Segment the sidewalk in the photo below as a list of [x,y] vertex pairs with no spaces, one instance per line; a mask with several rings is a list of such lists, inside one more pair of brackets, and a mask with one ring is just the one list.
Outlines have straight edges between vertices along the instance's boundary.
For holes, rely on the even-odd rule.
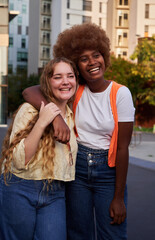
[[155,170],[155,141],[142,141],[136,145],[132,145],[132,143],[129,148],[129,157],[130,155],[129,162],[131,164],[133,164],[137,166],[143,167],[147,169]]

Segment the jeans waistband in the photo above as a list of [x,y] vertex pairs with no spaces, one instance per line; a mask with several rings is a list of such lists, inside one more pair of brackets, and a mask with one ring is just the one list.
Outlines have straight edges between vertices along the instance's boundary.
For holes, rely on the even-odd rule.
[[109,150],[110,149],[103,150],[105,149],[95,149],[84,146],[85,145],[78,144],[78,150],[81,152],[95,154],[103,154],[107,155]]

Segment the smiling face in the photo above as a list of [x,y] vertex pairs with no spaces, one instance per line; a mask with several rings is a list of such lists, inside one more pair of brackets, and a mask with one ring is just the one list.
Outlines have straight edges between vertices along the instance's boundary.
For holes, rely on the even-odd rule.
[[66,104],[69,99],[74,95],[76,88],[76,78],[73,70],[70,64],[63,62],[58,62],[60,63],[56,63],[54,67],[53,75],[50,80],[51,89],[52,91],[57,104],[61,103],[65,103]]
[[92,50],[86,50],[84,51],[83,51],[79,58],[78,65],[79,71],[81,75],[87,83],[88,85],[91,84],[96,83],[96,84],[104,80],[105,64],[103,56],[100,53],[100,52]]

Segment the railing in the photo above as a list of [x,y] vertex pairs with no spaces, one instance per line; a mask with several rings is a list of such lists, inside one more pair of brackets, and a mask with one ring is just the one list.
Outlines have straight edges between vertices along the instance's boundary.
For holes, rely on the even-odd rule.
[[134,147],[135,146],[139,145],[141,143],[142,137],[142,133],[138,131],[133,131],[132,137],[130,145]]

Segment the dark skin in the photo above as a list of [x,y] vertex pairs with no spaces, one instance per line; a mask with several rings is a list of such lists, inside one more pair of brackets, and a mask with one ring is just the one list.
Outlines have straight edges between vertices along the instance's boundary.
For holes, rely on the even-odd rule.
[[[65,122],[60,114],[53,120],[54,134],[55,140],[59,141],[60,142],[66,144],[68,141],[69,143],[70,135],[70,130],[66,123]],[[41,105],[41,101],[43,101],[45,104],[46,106],[47,102],[47,101],[42,94],[41,90],[39,85],[35,86],[33,86],[28,88],[24,90],[22,94],[23,94],[24,99],[32,104],[35,108],[39,110]],[[34,100],[34,96],[35,94],[35,98]]]
[[[115,193],[109,209],[110,215],[112,218],[111,224],[121,224],[125,220],[126,216],[126,209],[124,201],[124,193],[126,184],[126,180],[128,168],[128,160],[129,158],[128,147],[131,139],[133,127],[133,122],[118,122],[118,140],[117,144],[116,165],[116,178]],[[78,68],[81,74],[87,83],[89,89],[93,92],[101,92],[105,90],[108,86],[110,82],[104,79],[105,66],[103,56],[99,53],[94,50],[85,50],[81,55],[78,62]],[[54,131],[55,139],[65,144],[69,139],[69,133],[68,128],[61,117],[57,116],[53,122]],[[27,95],[26,89],[23,94],[25,99],[26,100],[39,109],[39,105],[37,106],[33,104],[34,102],[34,98],[30,102],[29,91]],[[36,96],[36,91],[40,91],[38,86],[36,90],[31,92],[31,96]],[[46,101],[42,99],[44,102]],[[41,102],[40,100],[37,102]],[[36,104],[36,98],[35,101]]]

